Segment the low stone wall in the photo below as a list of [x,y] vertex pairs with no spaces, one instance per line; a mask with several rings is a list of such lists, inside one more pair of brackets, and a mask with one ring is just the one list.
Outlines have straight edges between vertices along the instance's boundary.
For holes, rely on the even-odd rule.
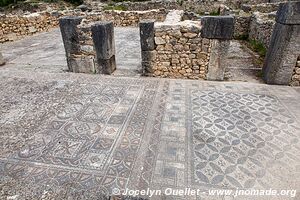
[[115,26],[137,26],[140,21],[143,20],[148,20],[152,19],[156,21],[164,21],[167,14],[167,11],[164,9],[158,9],[158,10],[138,11],[116,11],[112,10],[108,11],[104,11],[99,14],[100,13],[89,13],[86,18],[89,20],[96,21],[111,21],[113,22]]
[[236,15],[235,16],[234,35],[234,37],[238,39],[239,38],[243,36],[248,36],[249,34],[249,30],[251,19],[251,14],[241,11]]
[[26,15],[20,16],[14,16],[16,15],[10,16],[0,16],[0,28],[1,26],[0,35],[0,42],[12,41],[18,39],[18,37],[27,35],[31,35],[37,32],[39,32],[48,31],[50,28],[57,27],[58,23],[57,17],[52,15],[49,13],[37,13],[35,14]]
[[17,15],[0,16],[0,42],[14,41],[25,36],[31,35],[38,32],[48,31],[50,29],[58,26],[58,18],[65,16],[82,16],[90,21],[113,21],[115,26],[138,26],[139,21],[147,19],[152,19],[156,21],[164,21],[167,11],[163,9],[158,10],[140,11],[113,11],[91,12],[87,12],[67,11],[57,12],[59,11],[49,13],[47,12],[36,13],[28,15],[16,16]]
[[157,9],[168,9],[166,10],[180,9],[180,4],[175,0],[171,1],[155,1],[137,2],[122,2],[115,4],[117,5],[121,5],[130,11],[141,11]]
[[157,77],[162,77],[192,79],[206,79],[206,76],[208,68],[211,43],[210,39],[201,38],[200,34],[201,30],[201,21],[191,21],[189,20],[181,21],[183,15],[183,11],[173,11],[168,14],[166,20],[161,23],[155,23],[154,30],[154,48],[150,51],[143,51],[142,55],[143,63],[147,63],[147,67],[145,70],[145,75]]
[[300,54],[299,57],[298,57],[296,65],[293,72],[292,79],[290,83],[291,86],[300,86]]
[[269,46],[270,39],[274,28],[275,23],[275,19],[276,13],[264,13],[254,12],[251,18],[250,24],[249,37],[250,39],[258,41],[264,44],[264,45],[267,49]]
[[279,6],[280,3],[264,3],[260,4],[255,4],[249,5],[251,4],[245,4],[241,6],[241,9],[246,12],[257,12],[268,13],[273,12],[278,10]]

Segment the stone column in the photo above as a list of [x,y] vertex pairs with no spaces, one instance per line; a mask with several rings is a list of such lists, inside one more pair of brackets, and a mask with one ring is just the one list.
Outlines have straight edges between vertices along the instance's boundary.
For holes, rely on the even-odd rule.
[[0,54],[0,66],[4,65],[5,63],[5,61],[3,57],[1,51]]
[[279,9],[277,12],[276,23],[272,34],[270,43],[267,54],[265,60],[263,70],[263,78],[265,82],[269,84],[273,84],[288,85],[290,82],[292,77],[293,71],[296,65],[297,59],[300,54],[300,2],[289,2],[280,4]]
[[230,41],[233,37],[234,29],[234,18],[231,16],[206,16],[200,19],[203,26],[201,32],[201,37],[211,39],[211,50],[208,68],[207,79],[210,80],[219,81],[224,80],[224,77],[226,65],[226,58],[230,43]]
[[140,33],[141,52],[142,54],[142,74],[144,75],[149,74],[147,73],[153,74],[153,69],[152,69],[150,61],[152,60],[152,56],[154,56],[152,51],[155,49],[154,36],[154,21],[150,20],[146,20],[139,23]]
[[96,73],[105,74],[111,74],[116,70],[115,51],[114,31],[114,27],[112,22],[98,22],[91,26],[92,35],[94,46],[96,53]]
[[78,35],[76,30],[76,26],[80,24],[83,18],[81,17],[68,16],[59,19],[59,24],[63,41],[65,49],[68,67],[70,72],[74,72],[75,68],[73,67],[72,66],[72,61],[71,54],[77,53],[78,52],[80,48],[79,44],[79,40]]

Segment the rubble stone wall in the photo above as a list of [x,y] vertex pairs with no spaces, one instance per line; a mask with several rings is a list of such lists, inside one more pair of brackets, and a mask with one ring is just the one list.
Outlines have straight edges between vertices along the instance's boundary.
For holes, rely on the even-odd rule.
[[234,37],[237,38],[239,38],[243,36],[247,36],[249,35],[249,31],[251,19],[251,14],[248,14],[243,12],[236,15],[235,16],[234,33]]
[[140,21],[146,19],[153,19],[157,21],[164,21],[166,14],[166,10],[160,9],[161,10],[137,11],[114,11],[92,12],[78,12],[74,11],[60,12],[54,12],[50,13],[46,12],[36,13],[28,15],[17,16],[15,15],[8,15],[0,16],[0,42],[14,41],[24,36],[31,35],[38,32],[48,31],[50,29],[58,26],[58,19],[63,16],[82,16],[87,19],[91,21],[113,21],[115,26],[137,26]]
[[165,22],[161,23],[155,23],[154,30],[154,37],[155,47],[153,51],[145,52],[147,55],[142,56],[143,62],[149,63],[146,75],[150,76],[159,77],[198,79],[206,79],[206,76],[208,68],[209,58],[211,43],[210,39],[201,38],[200,34],[201,28],[201,21],[189,21],[191,20],[180,21],[180,18],[177,18],[171,15],[169,19],[167,18]]
[[12,15],[14,16],[0,16],[0,28],[1,26],[0,35],[0,42],[12,41],[17,39],[18,37],[27,35],[31,35],[37,32],[40,32],[47,31],[51,28],[56,27],[58,26],[58,22],[57,17],[53,16],[48,13],[42,13],[40,14],[35,14],[20,16]]
[[275,19],[276,13],[264,13],[254,12],[251,18],[249,34],[249,38],[253,40],[259,41],[259,42],[263,43],[266,48],[268,48],[271,37],[274,27],[275,23]]
[[292,79],[290,83],[291,86],[300,86],[300,56],[299,54],[296,65],[293,72]]

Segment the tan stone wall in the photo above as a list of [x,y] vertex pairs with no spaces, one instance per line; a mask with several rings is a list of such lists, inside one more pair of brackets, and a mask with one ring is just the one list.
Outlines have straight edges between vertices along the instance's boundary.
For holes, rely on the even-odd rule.
[[153,19],[157,21],[164,21],[166,14],[166,10],[162,9],[160,10],[138,11],[114,11],[92,12],[82,12],[70,11],[54,12],[50,13],[46,12],[36,13],[28,15],[16,16],[17,15],[7,16],[0,16],[0,41],[1,43],[9,41],[13,41],[26,36],[39,32],[47,31],[52,28],[58,27],[58,21],[59,17],[66,16],[82,16],[90,21],[113,21],[115,26],[137,26],[140,20],[149,19]]
[[53,16],[48,13],[42,13],[38,14],[34,14],[21,16],[1,16],[0,19],[0,28],[1,26],[0,35],[0,42],[12,41],[18,39],[20,36],[31,35],[38,32],[41,32],[49,30],[50,28],[57,27],[58,23],[57,17]]
[[265,47],[268,48],[271,37],[275,23],[275,17],[276,13],[264,13],[254,12],[251,19],[250,26],[249,37],[250,39],[258,41],[264,44]]
[[158,77],[183,78],[196,79],[206,79],[207,70],[208,66],[211,43],[210,39],[205,39],[200,37],[200,31],[201,29],[200,22],[192,21],[184,21],[179,23],[166,25],[165,24],[157,25],[155,27],[155,43],[156,47],[154,51],[151,52],[152,56],[150,56],[150,65],[152,70],[146,70],[148,71],[152,71],[151,76]]
[[164,21],[167,13],[167,11],[163,9],[159,9],[161,10],[138,11],[104,11],[100,13],[102,14],[96,13],[92,13],[87,16],[87,19],[93,21],[113,21],[115,26],[137,26],[140,21],[142,20],[149,19],[153,19],[156,21]]
[[300,55],[299,55],[296,65],[294,69],[292,79],[290,85],[293,86],[300,86]]

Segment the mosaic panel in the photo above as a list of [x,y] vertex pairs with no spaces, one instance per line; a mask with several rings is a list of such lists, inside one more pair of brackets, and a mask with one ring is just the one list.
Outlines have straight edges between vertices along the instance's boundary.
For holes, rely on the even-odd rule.
[[300,131],[295,120],[275,97],[266,95],[234,93],[227,92],[209,91],[191,90],[191,124],[192,166],[193,182],[202,185],[210,185],[218,187],[241,188],[249,188],[260,184],[263,188],[267,185],[260,180],[269,174],[278,176],[277,172],[283,168],[287,171],[297,171],[296,168],[300,159],[298,138]]

